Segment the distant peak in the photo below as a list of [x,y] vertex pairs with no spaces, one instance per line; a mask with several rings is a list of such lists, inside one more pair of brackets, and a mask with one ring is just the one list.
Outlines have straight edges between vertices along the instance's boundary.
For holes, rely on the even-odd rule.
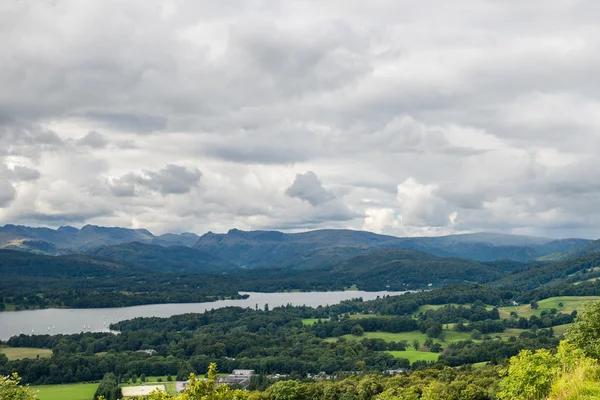
[[56,230],[60,232],[75,233],[79,232],[79,229],[76,228],[71,226],[61,226]]

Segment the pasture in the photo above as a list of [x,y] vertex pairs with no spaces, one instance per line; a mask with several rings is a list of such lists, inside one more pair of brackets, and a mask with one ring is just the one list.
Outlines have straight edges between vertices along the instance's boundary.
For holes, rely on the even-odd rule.
[[39,355],[40,358],[44,358],[52,356],[52,350],[48,349],[38,348],[20,348],[4,347],[0,347],[0,353],[5,353],[9,360],[16,360],[28,358],[35,358]]
[[98,386],[98,383],[80,383],[78,384],[56,385],[51,385],[33,386],[32,390],[38,392],[36,397],[40,400],[91,400]]
[[533,315],[541,316],[542,311],[549,311],[554,307],[558,312],[569,313],[576,310],[578,311],[582,309],[583,305],[588,302],[600,300],[600,296],[562,296],[558,297],[553,297],[538,301],[538,309],[534,310],[532,309],[530,304],[524,304],[516,306],[501,307],[500,312],[502,318],[510,318],[510,312],[515,311],[519,317],[524,317],[528,318]]
[[[341,337],[347,340],[362,340],[363,338],[378,339],[382,339],[386,341],[390,341],[399,342],[404,340],[408,342],[409,347],[411,347],[414,340],[418,340],[422,346],[424,342],[428,338],[426,334],[424,334],[419,331],[412,331],[410,332],[391,333],[387,332],[365,332],[362,336],[346,335]],[[433,339],[433,343],[439,343],[443,346],[453,342],[457,342],[463,340],[469,340],[471,337],[469,333],[453,331],[454,330],[443,330],[441,337]],[[326,341],[334,342],[339,338],[327,338]]]
[[316,323],[320,320],[323,322],[327,321],[325,319],[315,318],[305,318],[303,319],[302,320],[302,324],[305,325],[312,325]]
[[422,351],[408,350],[406,351],[386,351],[391,355],[396,358],[401,358],[408,359],[411,364],[416,361],[437,361],[440,355],[439,353],[424,352]]

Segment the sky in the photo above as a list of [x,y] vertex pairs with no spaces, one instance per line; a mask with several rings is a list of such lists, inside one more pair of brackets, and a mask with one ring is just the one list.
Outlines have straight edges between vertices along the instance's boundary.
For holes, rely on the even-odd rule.
[[475,0],[368,0],[285,0],[165,1],[143,0],[5,0],[0,3],[0,223],[52,227],[90,224],[150,229],[153,233],[272,229],[292,232],[326,228],[360,229],[399,236],[428,236],[467,232],[488,231],[553,237],[600,238],[600,47],[599,2],[572,0],[519,1]]

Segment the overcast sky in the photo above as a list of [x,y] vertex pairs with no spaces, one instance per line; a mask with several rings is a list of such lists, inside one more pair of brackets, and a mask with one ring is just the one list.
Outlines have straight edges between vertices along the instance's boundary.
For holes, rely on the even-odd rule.
[[560,237],[600,237],[600,7],[600,1],[554,0],[535,1],[461,0],[446,1],[354,0],[290,1],[6,0],[0,1],[0,222],[39,226],[82,225],[87,224],[147,228],[155,233],[225,231],[231,228],[297,231],[321,228],[353,228],[404,236],[490,231]]

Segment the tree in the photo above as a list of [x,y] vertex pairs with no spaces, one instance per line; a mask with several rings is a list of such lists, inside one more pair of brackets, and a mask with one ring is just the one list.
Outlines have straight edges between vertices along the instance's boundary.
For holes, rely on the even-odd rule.
[[600,359],[600,302],[595,302],[593,303],[586,303],[583,308],[582,312],[578,317],[575,323],[567,330],[566,338],[577,347],[583,350],[586,355],[593,358]]
[[442,324],[440,323],[434,323],[426,332],[427,336],[431,338],[437,338],[441,335],[442,331]]
[[432,339],[429,337],[425,340],[424,345],[427,348],[431,348],[433,344],[433,339]]
[[233,390],[227,385],[217,385],[216,381],[218,376],[215,362],[211,363],[207,375],[207,379],[198,380],[194,373],[190,374],[190,379],[188,388],[184,390],[184,392],[179,395],[172,396],[164,392],[153,392],[148,396],[148,400],[236,400],[248,400],[248,392],[241,390]]
[[482,334],[479,330],[475,329],[471,332],[471,336],[474,340],[478,340],[482,338]]
[[420,342],[418,340],[414,340],[412,343],[415,350],[419,350],[420,346]]
[[101,398],[105,400],[117,400],[122,398],[122,392],[118,382],[114,374],[109,373],[104,376],[97,389],[94,395],[94,400],[100,399]]
[[142,373],[140,376],[140,382],[144,383],[145,381],[146,383],[146,375]]
[[442,352],[442,348],[441,344],[437,343],[435,343],[431,346],[430,350],[431,352],[438,353]]
[[530,304],[531,308],[531,309],[535,310],[539,308],[539,304],[536,302],[538,301],[532,300]]
[[361,325],[357,324],[351,328],[351,334],[355,336],[362,336],[364,333],[364,329]]
[[0,375],[0,399],[7,400],[34,400],[36,397],[34,393],[30,389],[28,386],[21,386],[20,383],[21,380],[16,373],[10,376],[4,376]]

